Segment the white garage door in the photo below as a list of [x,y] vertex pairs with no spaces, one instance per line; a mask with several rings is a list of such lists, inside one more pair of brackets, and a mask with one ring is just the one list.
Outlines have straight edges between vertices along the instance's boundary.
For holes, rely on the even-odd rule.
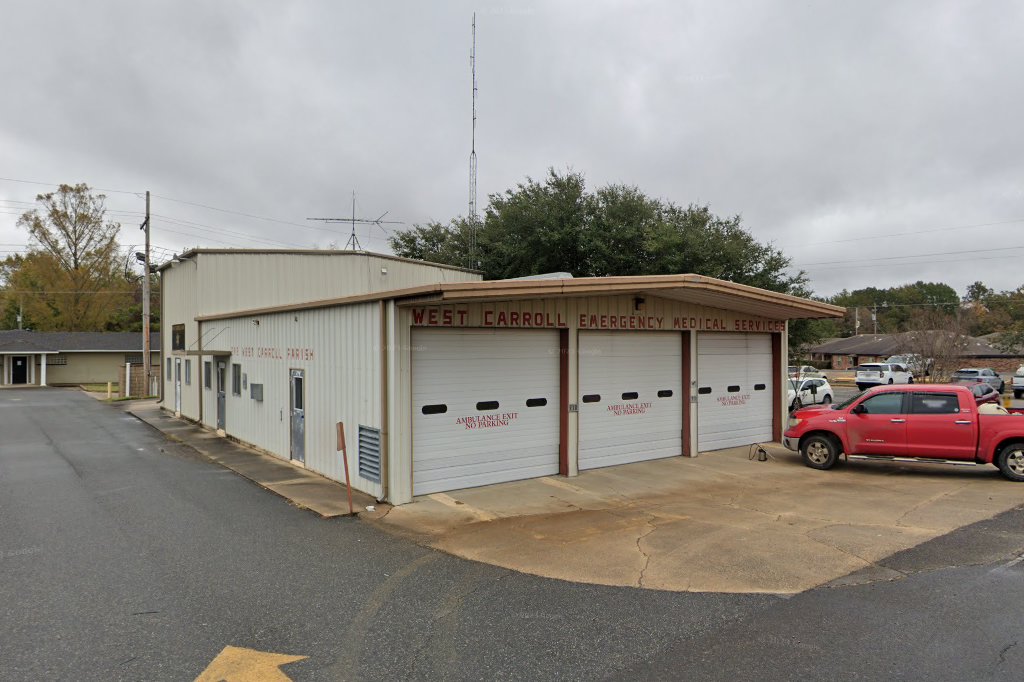
[[559,473],[559,332],[463,329],[414,329],[412,333],[413,468],[414,494],[418,495]]
[[579,469],[586,469],[681,455],[683,420],[682,365],[682,339],[679,333],[584,332],[579,334]]
[[773,408],[773,396],[771,336],[766,334],[699,333],[698,339],[697,393],[698,401],[698,451],[719,449],[772,440]]

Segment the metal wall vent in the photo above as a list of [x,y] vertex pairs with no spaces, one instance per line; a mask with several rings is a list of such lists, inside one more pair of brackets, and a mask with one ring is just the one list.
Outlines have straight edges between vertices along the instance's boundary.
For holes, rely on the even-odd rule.
[[381,463],[380,430],[362,425],[358,426],[358,470],[361,477],[376,483],[381,483]]

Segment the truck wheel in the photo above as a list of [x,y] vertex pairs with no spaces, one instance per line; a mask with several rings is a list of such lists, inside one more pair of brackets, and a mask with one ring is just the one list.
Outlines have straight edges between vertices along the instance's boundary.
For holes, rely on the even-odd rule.
[[1002,381],[1001,382],[998,389],[1000,394],[1001,394],[1006,391],[1005,390],[1005,383],[1006,382]]
[[1015,399],[1021,399],[1024,395],[1024,391],[1018,390],[1014,390],[1013,394]]
[[892,385],[894,382],[892,378],[889,378],[888,383],[890,385]]
[[827,394],[823,397],[822,402],[823,405],[828,405],[832,403],[832,396],[828,394]]
[[[834,438],[826,435],[813,435],[804,439],[800,446],[802,458],[806,466],[820,470],[826,470],[832,468],[839,459],[839,447]],[[1024,462],[1022,462],[1022,472],[1024,472]],[[1024,456],[1024,448],[1022,448],[1022,456]]]
[[791,406],[791,411],[794,411],[802,408],[802,402],[799,398],[795,398]]
[[1011,443],[1003,447],[997,456],[996,463],[999,469],[1004,476],[1010,480],[1019,482],[1024,481],[1024,443]]

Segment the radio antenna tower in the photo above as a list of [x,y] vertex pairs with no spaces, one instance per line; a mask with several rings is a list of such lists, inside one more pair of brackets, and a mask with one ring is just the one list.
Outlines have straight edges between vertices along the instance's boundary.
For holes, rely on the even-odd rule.
[[376,219],[357,218],[355,214],[355,191],[352,192],[352,215],[348,218],[307,218],[307,220],[324,222],[329,223],[351,223],[351,232],[348,240],[345,245],[344,250],[360,251],[362,249],[356,233],[356,224],[362,224],[375,225],[379,227],[385,224],[405,224],[399,221],[384,221],[383,218],[387,215],[387,211]]
[[472,86],[472,122],[471,151],[469,165],[469,200],[470,242],[469,247],[470,267],[476,267],[476,235],[478,222],[477,207],[477,157],[475,149],[475,131],[477,116],[476,110],[477,82],[475,67],[476,24],[474,11],[472,22],[472,45],[470,55]]

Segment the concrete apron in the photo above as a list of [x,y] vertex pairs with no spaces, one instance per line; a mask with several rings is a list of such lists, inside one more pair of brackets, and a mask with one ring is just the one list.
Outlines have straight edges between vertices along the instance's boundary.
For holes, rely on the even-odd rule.
[[588,471],[575,478],[551,477],[425,496],[407,505],[366,513],[363,517],[453,555],[532,574],[571,581],[676,591],[793,594],[868,567],[887,556],[1024,503],[1024,485],[1003,480],[994,467],[963,467],[854,461],[824,473],[804,467],[798,455],[774,445],[767,463],[749,459],[747,447],[708,453],[696,458],[674,458]]

